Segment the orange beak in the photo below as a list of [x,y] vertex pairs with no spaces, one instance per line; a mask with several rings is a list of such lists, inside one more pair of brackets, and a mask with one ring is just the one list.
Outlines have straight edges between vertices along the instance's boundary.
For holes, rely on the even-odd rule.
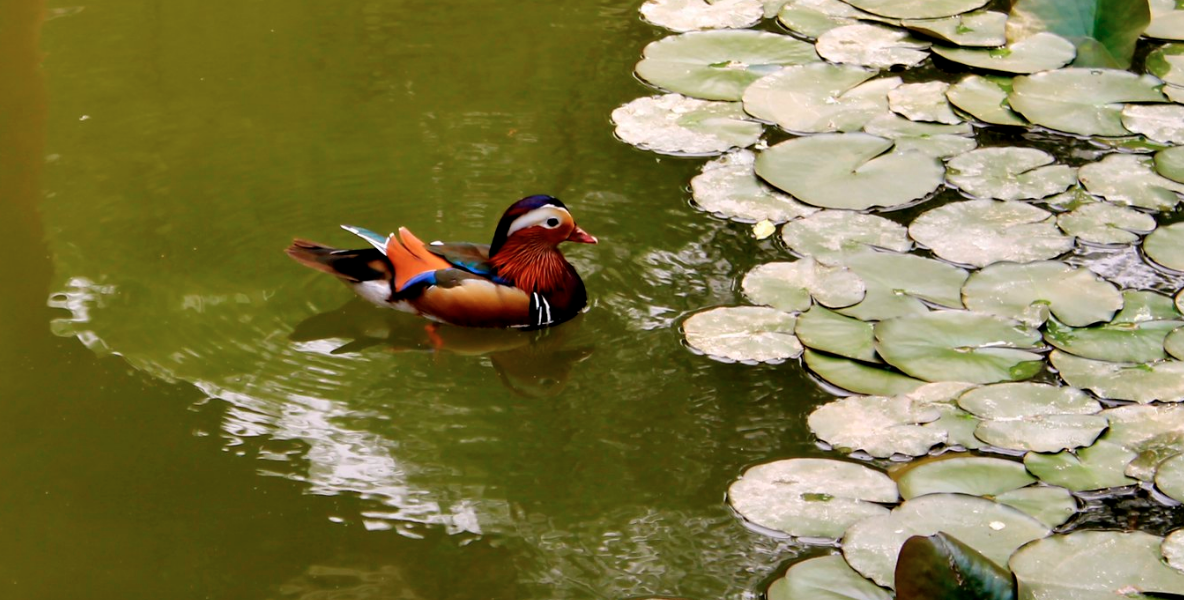
[[566,241],[580,243],[597,244],[598,242],[597,238],[589,234],[576,225],[571,233],[566,239]]

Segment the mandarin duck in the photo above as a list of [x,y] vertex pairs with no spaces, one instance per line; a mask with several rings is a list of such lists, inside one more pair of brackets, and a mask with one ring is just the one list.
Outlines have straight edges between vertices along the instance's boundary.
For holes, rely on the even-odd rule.
[[470,327],[507,327],[536,329],[560,324],[579,314],[587,304],[586,288],[574,267],[564,258],[557,245],[565,241],[596,244],[597,239],[578,227],[563,202],[550,196],[536,195],[517,201],[506,210],[499,221],[491,244],[423,242],[405,228],[385,237],[365,229],[347,225],[341,227],[365,240],[373,247],[359,250],[337,249],[297,238],[287,250],[289,256],[307,266],[334,275],[361,297],[377,305],[412,312],[436,321]]

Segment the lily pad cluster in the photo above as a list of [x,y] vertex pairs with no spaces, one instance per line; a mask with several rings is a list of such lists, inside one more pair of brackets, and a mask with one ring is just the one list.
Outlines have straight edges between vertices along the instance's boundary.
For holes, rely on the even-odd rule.
[[[673,155],[714,156],[689,185],[695,206],[719,218],[753,224],[756,239],[772,238],[781,255],[748,271],[737,286],[748,305],[709,308],[683,322],[689,347],[727,362],[776,363],[799,358],[811,375],[850,395],[815,408],[807,421],[823,445],[862,458],[905,460],[934,454],[892,474],[900,486],[891,493],[854,465],[781,461],[753,468],[732,486],[728,501],[754,527],[777,535],[838,540],[843,554],[798,563],[768,589],[770,598],[880,598],[892,587],[898,554],[908,539],[919,539],[912,554],[955,557],[978,553],[988,562],[972,566],[1051,597],[1075,584],[1071,572],[1039,571],[1041,557],[1070,553],[1085,565],[1107,560],[1100,547],[1130,548],[1131,559],[1095,569],[1108,575],[1080,583],[1097,595],[1182,588],[1162,561],[1154,535],[1084,532],[1052,535],[1078,511],[1076,495],[1139,485],[1164,502],[1184,501],[1184,306],[1184,226],[1173,216],[1184,195],[1184,43],[1184,8],[1171,0],[1013,0],[1007,14],[981,0],[786,0],[755,2],[649,1],[644,18],[676,32],[645,47],[636,75],[661,93],[631,101],[612,113],[619,138],[642,149]],[[1133,256],[1144,275],[1139,289],[1124,289],[1133,279],[1090,256]],[[666,24],[653,15],[654,6],[684,6],[698,26]],[[1163,553],[1181,560],[1178,540]]]

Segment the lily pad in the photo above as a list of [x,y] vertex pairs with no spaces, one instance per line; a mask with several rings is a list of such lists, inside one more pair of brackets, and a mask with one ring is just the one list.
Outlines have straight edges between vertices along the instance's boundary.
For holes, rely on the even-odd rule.
[[748,150],[738,150],[724,155],[705,164],[700,174],[691,180],[692,196],[696,207],[720,217],[742,222],[753,222],[768,221],[772,223],[780,223],[814,214],[818,209],[798,202],[791,197],[760,181],[754,171],[755,154]]
[[1156,487],[1166,495],[1180,502],[1184,502],[1184,454],[1180,454],[1166,460],[1159,465],[1155,479]]
[[1127,290],[1123,292],[1124,301],[1123,308],[1111,321],[1115,324],[1127,323],[1134,324],[1157,320],[1184,320],[1184,316],[1177,308],[1172,298],[1151,290]]
[[1077,58],[1072,65],[1080,67],[1099,67],[1125,69],[1129,67],[1137,40],[1150,20],[1150,13],[1146,2],[1131,2],[1127,0],[1018,0],[1012,4],[1006,30],[1010,39],[1020,39],[1042,32],[1050,32],[1063,36],[1077,47]]
[[775,309],[763,307],[719,307],[694,314],[683,323],[683,329],[688,345],[704,354],[728,361],[757,362],[767,362],[774,363],[799,356],[803,349],[793,332],[796,320],[793,316]]
[[1071,250],[1074,238],[1063,235],[1055,225],[1055,218],[1047,211],[1025,203],[1011,201],[975,200],[949,204],[929,211],[917,217],[909,227],[909,235],[941,257],[953,262],[981,267],[1000,261],[1028,262],[1052,258]]
[[921,427],[922,423],[938,420],[940,412],[930,407],[917,407],[909,396],[852,396],[833,401],[817,408],[809,416],[807,422],[812,432],[821,440],[835,447],[851,451],[862,450],[874,457],[886,458],[896,454],[916,456],[926,453],[930,448],[945,441],[947,437],[944,431]]
[[873,20],[887,22],[896,21],[859,10],[848,4],[839,0],[788,0],[781,8],[777,16],[779,22],[787,29],[795,34],[808,39],[815,39],[824,33],[835,28],[856,23],[860,20]]
[[1162,553],[1168,565],[1180,572],[1184,572],[1184,529],[1178,529],[1167,536],[1161,546]]
[[947,98],[946,93],[950,87],[948,83],[937,81],[923,83],[903,84],[888,92],[889,106],[892,111],[914,121],[928,121],[949,124],[960,124],[963,120],[954,113]]
[[1091,390],[1100,397],[1117,400],[1128,400],[1144,403],[1156,400],[1171,402],[1184,401],[1184,361],[1164,361],[1152,363],[1119,363],[1081,358],[1055,349],[1050,355],[1050,360],[1064,380],[1075,387]]
[[756,24],[764,15],[763,3],[759,0],[715,0],[711,2],[704,0],[648,0],[639,9],[642,18],[648,22],[673,31],[682,32],[704,29],[729,28],[744,28]]
[[724,30],[719,31],[695,32],[665,38],[654,42],[645,47],[642,61],[635,66],[638,76],[656,86],[674,92],[701,99],[739,101],[745,89],[754,81],[785,66],[819,61],[811,44],[784,35],[748,30]]
[[794,564],[782,577],[774,581],[769,587],[766,594],[767,600],[890,600],[894,597],[890,592],[874,584],[852,569],[842,557],[837,555],[830,555],[810,559]]
[[1053,164],[1055,160],[1050,154],[1034,148],[1010,147],[994,147],[975,150],[954,158],[947,163],[947,181],[972,196],[1004,200],[1035,199],[1062,192],[1077,182],[1076,169],[1065,165]]
[[862,10],[887,17],[903,19],[926,19],[947,17],[975,10],[986,4],[988,0],[845,0],[850,4]]
[[1144,242],[1143,248],[1148,257],[1162,266],[1179,271],[1184,271],[1184,223],[1179,223],[1160,228],[1148,236]]
[[911,378],[892,370],[848,359],[813,351],[807,348],[803,354],[803,362],[813,373],[827,382],[842,389],[859,394],[869,394],[884,396],[907,393],[925,384],[925,382]]
[[1013,508],[979,497],[956,494],[930,494],[905,501],[888,515],[870,518],[853,525],[842,538],[843,555],[853,568],[875,582],[888,587],[894,587],[893,573],[899,551],[905,540],[914,535],[930,535],[941,531],[953,536],[984,555],[997,565],[1004,566],[1015,549],[1030,541],[1048,536],[1049,529],[1031,517]]
[[1143,33],[1147,37],[1170,40],[1184,40],[1184,10],[1177,10],[1163,14],[1154,16],[1149,24]]
[[826,62],[787,67],[764,77],[750,85],[743,94],[744,109],[754,117],[774,123],[791,132],[816,133],[840,131],[856,131],[875,116],[888,111],[887,92],[900,84],[900,78],[881,78],[868,81],[877,73],[852,65],[833,65]]
[[804,256],[810,256],[826,262],[840,261],[844,256],[866,252],[873,247],[902,252],[908,251],[912,245],[903,226],[882,217],[849,211],[825,210],[788,223],[782,227],[782,238],[791,251]]
[[942,311],[896,318],[878,323],[875,328],[877,351],[884,360],[909,375],[929,381],[958,381],[976,383],[1023,380],[1034,376],[1042,368],[1042,357],[1029,351],[1039,345],[1040,333],[1018,322],[987,314],[964,311]]
[[1123,136],[1130,134],[1122,124],[1120,102],[1163,102],[1167,100],[1158,89],[1162,84],[1156,77],[1109,69],[1066,68],[1015,78],[1009,100],[1011,107],[1033,123],[1060,131],[1082,135]]
[[1184,588],[1184,575],[1163,564],[1160,549],[1162,538],[1144,532],[1079,531],[1066,535],[1059,535],[1041,539],[1021,548],[1011,557],[1010,566],[1028,598],[1063,598],[1077,600],[1111,600],[1122,597],[1143,596],[1137,592],[1178,592]]
[[901,22],[904,27],[942,40],[960,47],[996,47],[1006,44],[1006,24],[1008,17],[1004,13],[989,11],[978,11],[937,19],[909,19]]
[[1023,488],[999,494],[993,498],[998,502],[1015,508],[1033,517],[1048,527],[1057,527],[1068,521],[1078,510],[1077,501],[1067,489],[1057,486],[1030,486]]
[[1079,492],[1132,485],[1138,482],[1126,476],[1124,472],[1127,464],[1136,457],[1135,453],[1128,450],[1119,445],[1100,439],[1091,446],[1071,452],[1067,451],[1051,454],[1032,452],[1027,453],[1024,458],[1024,464],[1029,471],[1045,482]]
[[1114,285],[1101,279],[1087,269],[1074,268],[1057,261],[1042,261],[1022,264],[1010,263],[993,264],[974,274],[968,279],[962,291],[965,306],[969,309],[1017,319],[1032,326],[1039,326],[1046,321],[1050,313],[1063,323],[1079,327],[1110,320],[1123,305],[1123,296]]
[[930,194],[941,185],[944,170],[939,161],[931,157],[911,152],[888,152],[895,144],[890,140],[862,133],[826,134],[792,139],[774,146],[757,156],[756,172],[763,179],[806,203],[826,208],[861,210],[877,206],[885,207],[902,205]]
[[905,500],[931,493],[958,493],[976,496],[993,496],[1027,486],[1038,481],[1026,471],[1022,464],[1013,460],[985,457],[965,456],[927,462],[908,467],[896,478],[901,495]]
[[861,279],[844,267],[821,264],[810,257],[794,262],[776,262],[760,265],[749,272],[743,280],[742,290],[746,298],[755,304],[770,306],[788,312],[804,311],[810,307],[812,298],[824,306],[837,307],[851,306],[864,298],[865,286]]
[[1054,321],[1050,321],[1044,339],[1057,348],[1083,358],[1114,362],[1144,363],[1166,359],[1165,347],[1166,337],[1174,330],[1184,325],[1183,320],[1151,320],[1135,323],[1114,322],[1086,328],[1065,327]]
[[750,522],[797,537],[838,538],[851,525],[866,518],[889,513],[876,502],[894,503],[898,500],[897,485],[884,474],[855,463],[826,459],[798,458],[777,461],[751,467],[729,487],[727,495],[730,505]]
[[907,393],[907,397],[912,399],[914,406],[920,408],[929,407],[937,410],[941,415],[938,420],[925,423],[923,427],[945,432],[947,437],[944,444],[946,448],[977,449],[984,445],[972,434],[980,420],[957,407],[956,398],[965,391],[977,386],[963,382],[935,382],[926,384]]
[[968,75],[950,87],[947,93],[947,98],[953,105],[970,114],[980,121],[993,124],[1013,126],[1024,126],[1028,124],[1026,120],[1011,109],[1007,99],[1012,87],[1010,78],[990,76]]
[[1184,145],[1163,150],[1156,154],[1154,159],[1156,172],[1163,177],[1178,183],[1184,183]]
[[958,405],[978,417],[995,420],[1013,420],[1032,416],[1063,415],[1089,415],[1099,413],[1101,405],[1079,389],[1038,383],[1022,382],[1018,383],[1003,383],[979,387],[968,391],[958,398]]
[[1039,200],[1041,202],[1057,211],[1071,211],[1082,206],[1100,203],[1101,199],[1090,194],[1081,186],[1077,185],[1062,193],[1046,198]]
[[1109,423],[1104,417],[1093,415],[1078,415],[1056,414],[1034,416],[1013,420],[986,420],[980,423],[975,433],[976,437],[995,447],[1025,451],[1054,452],[1092,445]]
[[1156,225],[1154,218],[1147,214],[1133,209],[1106,203],[1097,202],[1077,207],[1068,213],[1057,216],[1057,224],[1065,233],[1087,242],[1099,244],[1125,244],[1138,241],[1141,235],[1145,235],[1155,229]]
[[966,122],[953,125],[913,121],[901,117],[893,113],[884,113],[870,120],[863,128],[866,133],[895,141],[895,151],[900,152],[914,151],[936,158],[946,158],[959,155],[974,149],[978,145],[973,136],[973,130]]
[[867,362],[879,362],[874,347],[873,326],[869,323],[833,312],[821,306],[815,306],[798,317],[795,333],[804,346],[820,351]]
[[815,47],[819,55],[834,63],[852,64],[882,69],[897,65],[911,66],[922,62],[928,55],[929,43],[912,37],[906,31],[881,25],[867,24],[854,24],[834,28],[819,36]]
[[1169,84],[1184,85],[1184,44],[1167,44],[1150,52],[1145,61],[1147,71]]
[[1079,170],[1079,179],[1091,193],[1099,195],[1111,202],[1159,211],[1171,210],[1180,200],[1178,193],[1184,193],[1184,185],[1159,176],[1154,170],[1151,158],[1125,154],[1109,154],[1100,161],[1082,166]]
[[969,66],[987,70],[1021,74],[1057,69],[1069,63],[1075,58],[1076,52],[1072,42],[1052,33],[1041,33],[1012,43],[1002,48],[990,49],[967,48],[933,45],[932,51],[943,58]]
[[954,598],[993,600],[1011,600],[1015,598],[1015,582],[1010,573],[958,539],[943,532],[939,532],[930,536],[914,536],[907,539],[901,548],[896,565],[894,578],[897,586],[897,597],[903,600],[947,599]]
[[852,254],[842,258],[841,262],[864,281],[867,290],[863,301],[851,307],[839,310],[842,314],[867,321],[880,321],[896,317],[928,312],[927,302],[951,308],[962,308],[960,291],[968,275],[967,271],[942,262],[914,255],[898,254],[887,252],[864,252]]
[[1170,331],[1164,339],[1163,344],[1164,350],[1174,358],[1180,360],[1184,360],[1184,327]]
[[646,150],[671,154],[704,155],[717,154],[732,148],[742,148],[753,145],[763,133],[763,125],[751,120],[739,103],[714,102],[688,98],[678,94],[669,94],[661,96],[639,98],[614,110],[612,116],[616,134],[621,140]]
[[1132,132],[1141,134],[1154,141],[1165,143],[1184,143],[1184,105],[1147,105],[1127,104],[1122,111],[1122,125]]

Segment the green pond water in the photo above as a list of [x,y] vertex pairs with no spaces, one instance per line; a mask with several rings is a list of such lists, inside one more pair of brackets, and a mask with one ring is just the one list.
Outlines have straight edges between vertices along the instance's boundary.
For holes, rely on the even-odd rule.
[[[659,158],[614,140],[608,113],[647,90],[630,75],[642,47],[665,34],[637,19],[637,1],[520,2],[352,0],[343,2],[94,0],[85,4],[1,0],[0,5],[0,194],[8,214],[0,228],[6,288],[0,296],[0,455],[0,599],[621,598],[648,595],[747,599],[790,559],[816,551],[747,530],[723,503],[723,491],[745,466],[781,457],[821,455],[803,421],[813,408],[831,397],[796,367],[726,365],[690,353],[676,328],[684,316],[703,307],[739,302],[735,282],[750,267],[785,254],[744,227],[706,217],[689,206],[686,185],[702,161]],[[566,249],[589,287],[592,309],[576,321],[543,334],[442,330],[444,348],[434,352],[420,319],[353,303],[345,287],[290,260],[281,252],[294,235],[343,246],[359,243],[336,225],[350,223],[385,231],[404,225],[428,239],[488,241],[501,210],[521,195],[558,195],[601,244]]]

